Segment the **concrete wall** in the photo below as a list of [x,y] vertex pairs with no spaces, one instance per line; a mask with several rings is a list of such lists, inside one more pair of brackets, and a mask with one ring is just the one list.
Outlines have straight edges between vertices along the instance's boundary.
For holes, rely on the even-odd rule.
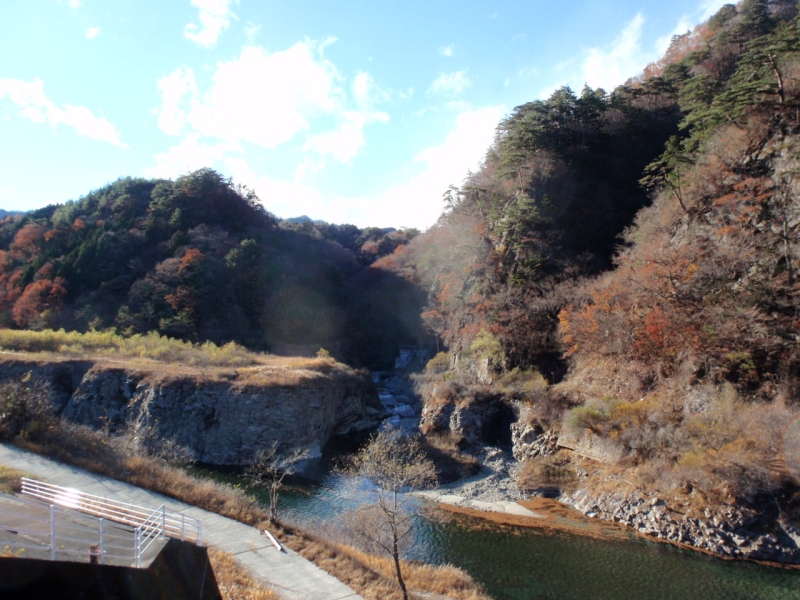
[[83,563],[0,557],[0,598],[34,600],[203,600],[222,600],[209,561],[206,549],[195,545],[170,539],[163,550],[149,568],[143,569]]

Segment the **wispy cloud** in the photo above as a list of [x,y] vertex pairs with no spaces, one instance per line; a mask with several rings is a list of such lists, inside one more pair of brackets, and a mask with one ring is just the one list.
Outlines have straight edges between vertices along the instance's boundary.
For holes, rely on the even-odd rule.
[[438,94],[451,96],[460,94],[473,84],[467,76],[465,71],[461,70],[453,73],[442,73],[431,85],[427,91],[428,95],[434,95]]
[[579,86],[585,83],[594,88],[601,87],[610,90],[640,72],[647,63],[654,57],[653,53],[643,52],[641,45],[642,29],[645,22],[645,16],[640,12],[626,26],[608,48],[591,48],[586,51],[581,65],[580,74],[582,81],[576,82]]
[[362,226],[383,226],[427,228],[437,220],[442,210],[441,196],[450,184],[461,184],[470,170],[478,167],[494,137],[496,124],[506,111],[502,105],[463,111],[456,116],[450,131],[444,140],[421,151],[414,158],[411,167],[416,167],[418,173],[399,185],[369,197],[340,197],[327,198],[317,189],[298,181],[288,181],[258,175],[244,158],[230,158],[225,160],[225,168],[234,178],[255,190],[261,198],[266,200],[270,211],[285,217],[306,214],[332,222],[347,222]]
[[232,19],[236,18],[230,7],[236,0],[191,0],[191,5],[199,9],[198,19],[201,24],[191,23],[187,24],[184,29],[184,36],[197,44],[209,49],[216,45],[220,35],[230,24]]
[[85,107],[62,104],[58,106],[47,97],[44,92],[44,82],[40,80],[27,81],[14,79],[0,79],[0,99],[8,98],[12,102],[21,108],[20,115],[35,123],[47,123],[53,127],[62,125],[72,128],[78,135],[92,139],[109,143],[121,148],[128,147],[120,140],[120,135],[115,126],[106,119],[102,117],[95,116],[91,110]]
[[85,35],[86,39],[90,39],[89,40],[93,39],[99,35],[101,31],[99,27],[89,27],[86,32]]
[[163,170],[158,175],[178,175],[164,172],[185,161],[181,157],[204,156],[219,161],[225,152],[237,152],[245,143],[270,150],[297,138],[302,141],[301,149],[320,160],[328,158],[342,162],[352,161],[366,144],[364,129],[368,124],[388,121],[389,116],[374,107],[386,97],[368,73],[359,73],[348,85],[333,63],[323,57],[321,51],[329,41],[317,42],[309,40],[296,44],[287,50],[270,54],[261,47],[251,46],[244,48],[239,57],[231,61],[218,63],[208,83],[199,84],[193,70],[186,67],[177,69],[158,81],[162,102],[157,114],[160,129],[167,134],[186,138],[171,150],[155,157]]
[[439,51],[440,56],[447,57],[453,57],[454,53],[455,46],[452,44],[445,46],[440,46]]

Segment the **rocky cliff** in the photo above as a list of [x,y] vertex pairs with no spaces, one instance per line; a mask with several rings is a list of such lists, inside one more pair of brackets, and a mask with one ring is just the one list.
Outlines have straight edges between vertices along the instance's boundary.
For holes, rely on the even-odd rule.
[[355,432],[374,426],[383,412],[370,376],[332,361],[318,360],[297,361],[295,366],[272,367],[261,365],[250,368],[210,374],[190,369],[166,369],[161,366],[129,368],[118,363],[64,360],[51,362],[23,360],[5,360],[0,363],[0,380],[28,377],[45,385],[59,414],[74,422],[120,431],[127,428],[144,435],[172,441],[188,449],[194,460],[211,464],[246,464],[259,449],[277,442],[285,446],[309,448],[312,457],[319,456],[323,445],[334,435]]

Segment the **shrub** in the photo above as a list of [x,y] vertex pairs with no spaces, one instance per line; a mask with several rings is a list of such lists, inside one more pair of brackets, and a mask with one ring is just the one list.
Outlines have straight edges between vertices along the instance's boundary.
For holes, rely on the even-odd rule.
[[608,416],[605,411],[595,407],[589,406],[576,406],[568,413],[568,424],[572,427],[578,429],[586,429],[594,433],[599,435],[603,433],[603,426],[608,420]]

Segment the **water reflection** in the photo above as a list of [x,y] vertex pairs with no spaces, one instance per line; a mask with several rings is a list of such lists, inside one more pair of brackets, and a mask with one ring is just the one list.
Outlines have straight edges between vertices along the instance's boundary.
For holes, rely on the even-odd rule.
[[[496,600],[626,600],[691,600],[695,599],[768,600],[800,599],[800,572],[773,568],[750,563],[726,561],[635,537],[628,540],[600,540],[571,534],[502,525],[447,512],[441,513],[429,505],[415,527],[411,558],[436,564],[449,563],[467,570]],[[330,472],[317,483],[292,483],[281,495],[281,516],[309,529],[326,528],[339,521],[338,516],[362,503],[369,487]]]

